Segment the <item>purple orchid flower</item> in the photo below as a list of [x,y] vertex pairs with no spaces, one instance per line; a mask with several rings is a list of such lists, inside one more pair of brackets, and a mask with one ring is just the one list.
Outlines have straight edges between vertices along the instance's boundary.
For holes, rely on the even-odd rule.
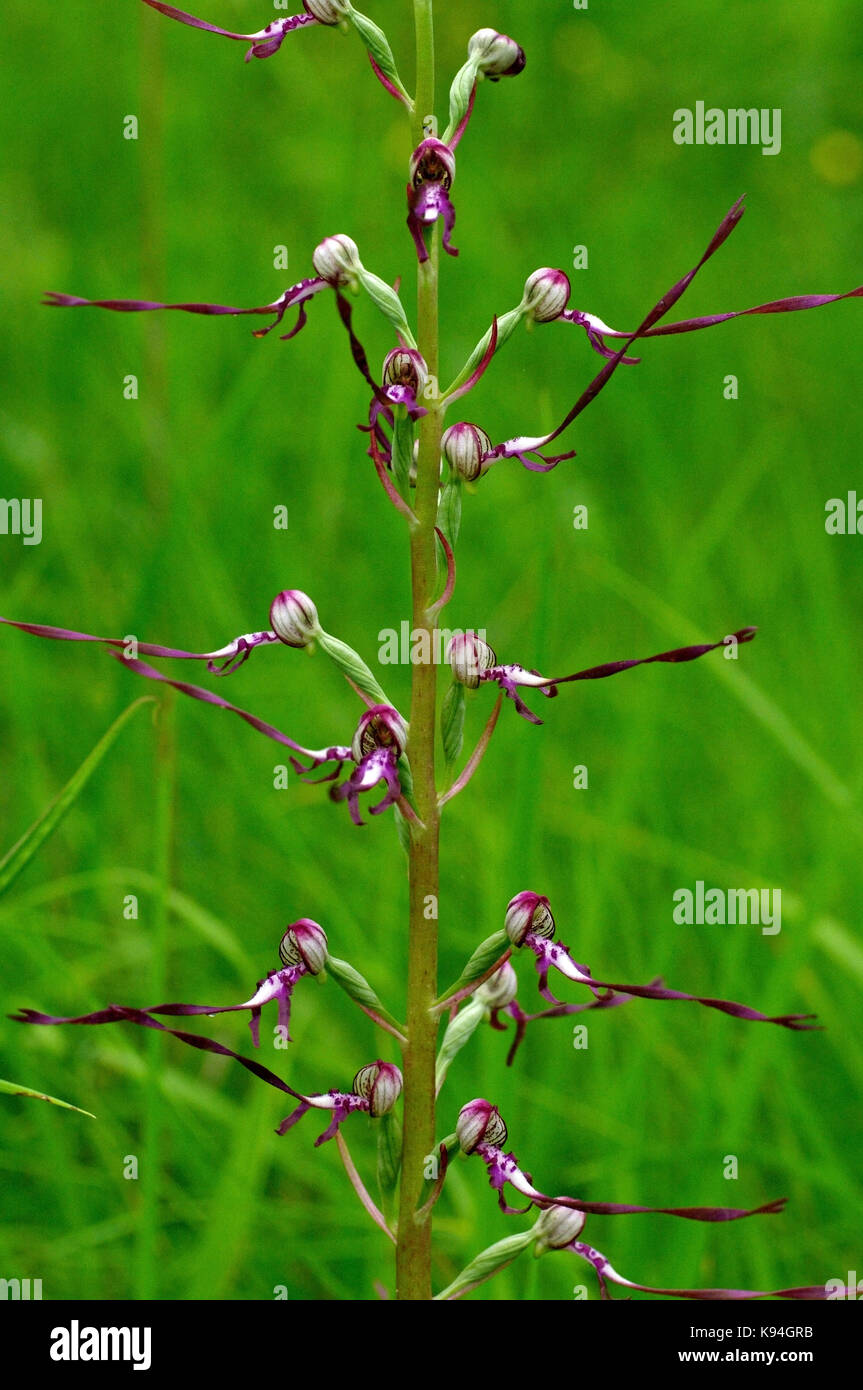
[[[662,663],[679,664],[695,660],[717,649],[753,641],[758,628],[748,626],[714,643],[693,645],[663,652],[644,658],[607,663],[564,676],[549,678],[534,670],[527,670],[518,664],[498,664],[493,650],[476,638],[477,649],[485,648],[481,655],[476,657],[478,668],[477,681],[492,681],[513,701],[519,714],[530,722],[538,725],[543,722],[525,704],[519,692],[522,688],[532,688],[548,698],[556,697],[560,685],[576,681],[606,678],[643,664]],[[460,680],[458,662],[451,662],[454,678]]]
[[[490,1026],[497,1031],[507,1032],[507,1024],[501,1020],[501,1013],[513,1019],[515,1026],[513,1039],[506,1058],[506,1066],[512,1066],[530,1024],[542,1019],[568,1016],[590,1010],[612,1008],[630,1002],[630,997],[610,990],[604,992],[589,1002],[570,1004],[557,1003],[552,1007],[530,1014],[524,1012],[517,1001],[518,978],[513,967],[507,959],[476,991],[474,996],[488,1008]],[[662,986],[662,980],[658,978],[651,982],[651,987]]]
[[536,955],[540,994],[555,1006],[559,1002],[550,991],[548,984],[549,971],[553,968],[567,979],[587,986],[597,997],[600,991],[612,991],[638,998],[695,1002],[746,1021],[766,1022],[798,1031],[809,1031],[815,1026],[806,1021],[816,1016],[809,1014],[770,1016],[735,1002],[692,995],[671,989],[658,982],[643,986],[596,980],[588,967],[575,961],[566,946],[552,940],[557,928],[546,896],[526,891],[518,894],[508,904],[505,921],[506,933],[515,948],[527,947]]
[[303,0],[304,14],[274,20],[261,30],[254,33],[242,34],[227,30],[199,19],[161,0],[143,0],[147,5],[168,17],[184,24],[234,40],[252,43],[245,56],[247,62],[254,58],[263,59],[271,56],[278,51],[288,34],[298,29],[315,25],[337,25],[342,13],[333,0]]
[[[483,1098],[476,1098],[463,1107],[459,1113],[456,1130],[459,1147],[466,1156],[476,1153],[486,1165],[491,1186],[498,1194],[498,1203],[505,1214],[522,1214],[532,1206],[542,1209],[555,1205],[576,1212],[603,1215],[664,1214],[695,1221],[721,1222],[741,1219],[760,1214],[776,1214],[784,1208],[787,1199],[779,1199],[752,1210],[718,1207],[651,1208],[637,1205],[585,1202],[567,1197],[551,1197],[536,1188],[530,1175],[520,1168],[514,1154],[504,1154],[502,1147],[507,1141],[508,1131],[497,1107]],[[528,1200],[528,1207],[520,1209],[508,1207],[502,1192],[508,1184]]]
[[[848,298],[863,296],[863,286],[842,294],[800,295],[776,300],[747,309],[693,318],[666,325],[652,326],[641,332],[626,332],[613,329],[598,316],[585,311],[567,308],[571,293],[570,279],[562,270],[544,266],[534,272],[526,281],[522,303],[526,318],[536,323],[565,322],[582,327],[592,348],[607,360],[614,360],[618,349],[610,347],[606,340],[633,340],[637,337],[665,336],[696,331],[743,316],[801,311],[816,308]],[[626,365],[637,365],[641,359],[623,356],[619,360]]]
[[549,457],[540,452],[556,435],[536,437],[518,436],[494,446],[489,436],[479,425],[468,422],[460,422],[448,428],[442,437],[442,451],[453,470],[465,481],[472,482],[485,474],[498,460],[516,458],[527,470],[535,472],[549,472],[561,462],[576,457],[575,450]]
[[430,258],[424,232],[439,219],[444,223],[443,245],[446,252],[452,256],[457,256],[459,251],[450,244],[456,216],[449,192],[457,170],[452,147],[435,138],[428,138],[421,143],[412,154],[410,165],[410,179],[407,189],[409,211],[408,226],[415,243],[420,263],[424,263]]
[[50,639],[101,643],[124,654],[131,649],[151,657],[205,661],[210,674],[221,676],[232,674],[241,667],[257,647],[278,642],[297,648],[309,646],[321,631],[316,608],[312,600],[300,590],[282,591],[273,601],[270,610],[271,629],[241,635],[222,647],[208,652],[195,652],[143,642],[130,638],[108,638],[50,625],[22,622],[0,617],[0,622],[36,636]]
[[602,1300],[610,1299],[606,1281],[637,1291],[685,1300],[710,1301],[738,1301],[768,1298],[809,1301],[824,1301],[830,1298],[850,1296],[850,1290],[828,1290],[827,1285],[808,1286],[763,1292],[748,1290],[720,1288],[700,1289],[673,1289],[650,1286],[631,1281],[618,1273],[603,1254],[579,1239],[585,1222],[584,1214],[565,1206],[552,1205],[542,1212],[533,1229],[537,1236],[535,1250],[538,1255],[554,1250],[568,1250],[591,1264],[596,1272]]
[[391,407],[403,407],[411,419],[415,420],[428,413],[419,403],[419,398],[424,392],[428,379],[428,370],[424,359],[418,351],[402,345],[388,353],[383,366],[383,392]]
[[386,786],[385,797],[371,809],[371,815],[379,815],[390,806],[398,804],[402,797],[399,762],[405,751],[408,730],[405,721],[395,709],[386,705],[374,705],[365,711],[359,722],[352,743],[350,755],[357,766],[346,782],[334,788],[331,794],[334,800],[346,800],[352,820],[357,825],[363,825],[359,810],[359,797],[361,793],[371,791],[382,781]]
[[293,923],[286,929],[279,946],[279,955],[284,967],[270,973],[257,984],[255,993],[245,1002],[229,1006],[196,1005],[184,1003],[167,1003],[129,1011],[116,1005],[73,1019],[57,1018],[45,1015],[33,1015],[31,1011],[24,1011],[25,1017],[17,1021],[92,1024],[120,1021],[126,1012],[150,1016],[175,1017],[214,1016],[233,1012],[250,1011],[249,1026],[254,1046],[259,1047],[260,1018],[263,1005],[273,1001],[278,1003],[278,1026],[286,1041],[290,1041],[289,1025],[293,989],[304,975],[319,975],[327,963],[327,937],[322,927],[311,919],[302,918]]
[[47,293],[43,303],[49,307],[95,307],[118,312],[143,312],[163,310],[179,311],[204,315],[225,315],[274,314],[274,320],[269,326],[254,331],[253,336],[263,338],[279,325],[289,309],[299,306],[298,318],[293,328],[280,336],[283,341],[293,339],[307,324],[307,301],[325,290],[355,285],[357,271],[361,266],[358,249],[352,239],[341,233],[327,238],[317,247],[313,255],[313,266],[317,275],[302,280],[290,287],[271,304],[248,308],[209,303],[166,303],[138,300],[93,300],[52,292]]
[[378,1060],[361,1068],[354,1078],[351,1093],[346,1093],[335,1090],[302,1098],[300,1105],[279,1125],[277,1133],[284,1136],[311,1108],[333,1111],[332,1121],[315,1142],[315,1148],[335,1137],[341,1125],[352,1113],[363,1112],[376,1119],[392,1109],[401,1093],[403,1082],[402,1073],[396,1065]]

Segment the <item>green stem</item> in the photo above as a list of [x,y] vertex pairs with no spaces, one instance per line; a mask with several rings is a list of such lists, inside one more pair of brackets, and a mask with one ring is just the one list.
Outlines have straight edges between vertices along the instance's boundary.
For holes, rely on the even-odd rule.
[[[431,1213],[416,1217],[424,1199],[426,1162],[435,1151],[435,1067],[438,1020],[430,1011],[437,992],[437,933],[439,822],[435,773],[436,667],[432,659],[413,666],[409,752],[421,829],[414,828],[409,851],[410,912],[407,1005],[408,1043],[404,1050],[404,1121],[397,1254],[397,1297],[401,1300],[431,1300]],[[427,651],[433,658],[436,618],[428,613],[434,600],[437,578],[435,535],[440,464],[441,413],[434,402],[420,424],[415,510],[419,523],[410,536],[414,631],[426,633]],[[433,0],[414,0],[417,55],[417,85],[413,132],[415,145],[424,138],[423,119],[434,111],[434,49]],[[438,283],[439,237],[435,229],[428,259],[418,270],[418,344],[432,376],[438,377]]]

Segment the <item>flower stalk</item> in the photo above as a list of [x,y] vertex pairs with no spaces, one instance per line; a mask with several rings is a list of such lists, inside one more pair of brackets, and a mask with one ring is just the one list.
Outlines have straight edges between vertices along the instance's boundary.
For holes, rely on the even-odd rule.
[[[435,1071],[438,1018],[430,1011],[437,995],[439,813],[435,775],[436,667],[432,661],[412,666],[412,694],[408,752],[414,779],[415,804],[423,829],[414,828],[409,844],[409,952],[406,1023],[409,1041],[404,1051],[404,1128],[397,1254],[397,1299],[414,1301],[431,1299],[431,1222],[428,1215],[417,1217],[424,1200],[426,1158],[435,1152]],[[431,612],[437,585],[436,533],[442,421],[438,402],[432,398],[426,415],[419,422],[419,445],[414,509],[418,521],[411,533],[411,568],[413,631],[428,633],[428,650],[433,650],[436,614]],[[418,265],[418,346],[430,374],[437,381],[439,368],[438,271],[440,234],[436,226],[431,233],[428,259]],[[414,0],[417,79],[413,133],[414,147],[424,139],[423,120],[434,110],[435,78],[433,0]]]

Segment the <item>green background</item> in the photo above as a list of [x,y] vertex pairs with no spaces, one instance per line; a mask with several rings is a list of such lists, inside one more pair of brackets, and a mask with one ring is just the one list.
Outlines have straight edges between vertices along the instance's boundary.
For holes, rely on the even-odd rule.
[[[441,909],[442,980],[453,978],[476,943],[500,926],[507,898],[525,887],[549,894],[562,938],[598,974],[739,999],[770,1012],[817,1010],[827,1031],[805,1035],[736,1021],[691,1005],[638,1003],[590,1018],[588,1051],[574,1050],[571,1019],[536,1024],[511,1072],[504,1037],[484,1028],[454,1065],[439,1113],[442,1136],[467,1098],[483,1094],[503,1108],[514,1152],[544,1190],[621,1203],[754,1205],[787,1194],[787,1214],[718,1228],[648,1216],[589,1220],[585,1236],[637,1282],[769,1288],[841,1278],[859,1266],[861,993],[860,537],[825,534],[825,502],[860,485],[860,304],[853,301],[806,315],[747,320],[647,345],[567,436],[579,457],[544,477],[501,463],[466,500],[457,589],[447,625],[484,627],[501,658],[557,673],[760,625],[736,666],[718,654],[690,667],[652,666],[604,683],[566,687],[531,729],[507,705],[480,776],[445,815]],[[287,586],[312,593],[326,626],[373,659],[381,632],[410,616],[405,527],[383,498],[356,427],[368,403],[328,295],[312,303],[308,330],[292,343],[250,337],[255,321],[44,311],[41,292],[264,304],[310,271],[311,250],[328,233],[352,234],[368,267],[413,295],[414,257],[404,223],[405,115],[372,80],[357,38],[319,29],[289,37],[274,59],[243,65],[243,47],[172,23],[131,0],[42,9],[10,0],[4,10],[4,357],[2,495],[44,499],[42,546],[0,536],[3,614],[202,650],[266,624],[271,596]],[[460,258],[443,265],[444,362],[450,375],[537,265],[570,265],[575,244],[589,247],[589,270],[573,271],[573,303],[626,330],[696,261],[726,209],[745,191],[748,216],[689,292],[678,317],[744,307],[786,294],[848,290],[861,280],[860,23],[855,3],[663,3],[462,0],[439,4],[440,109],[470,32],[489,23],[518,37],[529,57],[523,77],[481,89],[454,185]],[[285,923],[309,915],[400,1013],[406,960],[406,873],[389,816],[358,831],[320,788],[273,789],[279,749],[221,712],[180,699],[172,716],[137,715],[60,830],[0,904],[3,1005],[75,1014],[115,1001],[238,1002],[271,967]],[[2,1021],[0,1074],[96,1111],[97,1120],[11,1097],[0,1101],[0,1276],[43,1278],[44,1297],[208,1299],[364,1299],[393,1288],[390,1248],[353,1199],[334,1145],[314,1151],[315,1117],[278,1140],[283,1100],[230,1063],[133,1030],[24,1030]],[[99,648],[43,643],[7,628],[0,636],[3,847],[18,838],[142,686]],[[516,335],[466,410],[495,439],[552,429],[600,364],[579,330],[556,325]],[[360,708],[327,660],[279,647],[259,654],[218,690],[311,746],[349,739]],[[295,996],[293,1049],[260,1054],[302,1091],[342,1086],[388,1043],[333,984],[302,983]],[[499,1213],[479,1161],[455,1164],[437,1213],[435,1279],[440,1288],[483,1246],[526,1225]],[[783,151],[675,146],[671,113],[697,102],[783,109]],[[783,932],[673,924],[672,892],[695,884],[782,889]],[[569,1255],[520,1261],[473,1297],[565,1300],[593,1274]],[[408,0],[368,0],[412,83]],[[268,0],[200,0],[204,18],[243,29],[268,22]],[[392,344],[388,327],[364,301],[355,320],[375,366]],[[375,1132],[358,1119],[345,1130],[358,1164],[373,1182]],[[199,1029],[250,1053],[243,1017],[226,1016]],[[383,671],[395,703],[408,707],[410,668]],[[518,960],[523,1007],[537,1000],[531,959]],[[474,737],[492,705],[486,687],[468,705]],[[177,743],[175,819],[169,820],[172,717]],[[589,531],[572,529],[573,506],[589,505]],[[589,767],[589,790],[572,789],[574,765]],[[126,894],[139,895],[139,920],[123,919]],[[722,398],[726,374],[739,377],[739,400]],[[139,1181],[123,1180],[125,1156],[138,1156]],[[272,267],[277,245],[289,249],[288,275]],[[275,506],[289,507],[288,532],[272,527]],[[123,399],[126,375],[139,377],[139,400]],[[738,1181],[723,1178],[725,1155],[739,1158]],[[139,117],[138,141],[122,138],[128,114]]]

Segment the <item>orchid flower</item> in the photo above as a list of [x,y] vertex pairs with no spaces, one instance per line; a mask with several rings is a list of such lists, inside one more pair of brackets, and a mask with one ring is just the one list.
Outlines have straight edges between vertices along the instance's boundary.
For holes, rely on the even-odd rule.
[[455,148],[464,134],[473,112],[478,83],[485,79],[497,83],[501,78],[520,75],[526,65],[526,55],[520,45],[510,37],[491,28],[484,28],[474,33],[469,40],[467,61],[457,73],[451,85],[449,123],[444,137],[451,148]]
[[459,251],[450,243],[456,215],[450,196],[450,188],[455,177],[456,163],[452,147],[435,138],[427,138],[412,153],[407,191],[409,212],[408,225],[416,246],[419,262],[424,264],[430,257],[424,234],[439,218],[444,223],[443,248],[450,256],[457,256]]
[[282,340],[293,339],[307,324],[307,302],[324,290],[356,286],[358,275],[364,272],[356,245],[350,237],[340,234],[325,239],[316,249],[312,257],[315,276],[303,279],[283,292],[274,302],[263,306],[245,308],[209,303],[167,303],[139,300],[91,300],[53,292],[46,294],[44,304],[50,307],[94,307],[120,312],[143,312],[159,310],[171,310],[206,315],[223,315],[274,314],[272,324],[253,333],[256,338],[265,337],[278,326],[289,309],[299,306],[298,318],[293,328],[281,336]]
[[[464,1106],[459,1113],[455,1134],[461,1151],[466,1157],[476,1153],[486,1165],[491,1186],[498,1194],[498,1204],[506,1214],[522,1214],[533,1205],[542,1208],[557,1206],[576,1212],[604,1215],[665,1214],[689,1220],[712,1222],[731,1221],[761,1214],[776,1214],[783,1209],[786,1199],[779,1199],[752,1210],[718,1207],[651,1208],[637,1205],[585,1202],[568,1197],[550,1197],[536,1188],[530,1175],[520,1168],[514,1154],[505,1154],[502,1147],[507,1141],[508,1131],[497,1107],[483,1098],[476,1098]],[[528,1208],[520,1210],[507,1206],[502,1190],[508,1185],[528,1200]]]
[[549,971],[553,968],[570,981],[585,985],[598,997],[600,991],[611,991],[639,998],[695,1002],[746,1021],[766,1022],[798,1031],[809,1031],[815,1026],[806,1021],[816,1016],[809,1014],[768,1016],[747,1006],[730,1001],[692,995],[671,989],[658,982],[643,986],[601,981],[594,978],[589,968],[575,961],[564,944],[553,941],[556,925],[546,896],[527,891],[517,894],[508,904],[505,921],[505,932],[515,948],[527,947],[536,957],[540,994],[553,1005],[560,1003],[550,991],[548,984]]
[[628,1289],[684,1300],[709,1301],[739,1301],[769,1298],[806,1301],[825,1301],[832,1298],[854,1296],[849,1289],[836,1290],[824,1284],[763,1292],[750,1290],[721,1288],[691,1289],[661,1288],[631,1281],[618,1273],[602,1253],[579,1239],[585,1220],[584,1214],[565,1206],[554,1204],[542,1211],[533,1228],[536,1256],[555,1250],[567,1250],[591,1264],[597,1274],[601,1299],[611,1299],[606,1283],[611,1282]]
[[182,659],[206,662],[208,673],[218,676],[230,675],[241,667],[256,648],[277,642],[296,648],[308,647],[321,632],[316,608],[312,600],[300,590],[282,591],[272,602],[270,612],[271,628],[241,635],[222,647],[208,652],[193,652],[139,641],[135,638],[108,638],[50,625],[22,622],[0,617],[0,622],[36,636],[50,639],[101,643],[124,654],[134,652],[157,658]]
[[392,1110],[401,1093],[403,1082],[402,1074],[398,1067],[380,1060],[362,1067],[354,1078],[350,1094],[335,1090],[302,1098],[300,1105],[279,1125],[277,1133],[284,1136],[311,1108],[333,1111],[332,1121],[315,1142],[315,1148],[335,1137],[341,1125],[352,1113],[363,1112],[376,1119]]
[[[544,267],[534,271],[525,284],[521,308],[527,320],[538,323],[563,322],[583,327],[592,349],[609,361],[618,355],[617,349],[609,346],[605,339],[622,340],[681,334],[713,326],[743,316],[801,311],[816,308],[848,298],[863,296],[863,286],[842,294],[800,295],[776,300],[747,309],[693,318],[669,324],[649,327],[640,332],[615,330],[595,314],[567,307],[571,294],[570,278],[560,269]],[[620,361],[628,365],[637,365],[641,359],[623,356]]]
[[[643,664],[662,663],[679,664],[695,660],[719,648],[727,648],[753,640],[757,632],[756,627],[746,627],[714,643],[694,645],[663,652],[644,658],[607,663],[564,676],[548,678],[535,670],[527,670],[518,664],[498,664],[494,651],[474,634],[468,634],[473,643],[473,659],[476,664],[476,683],[487,681],[495,683],[514,703],[519,714],[530,722],[538,725],[543,723],[525,704],[519,693],[520,689],[531,688],[550,698],[556,696],[560,685],[582,680],[602,679]],[[464,683],[459,647],[450,659],[454,680]]]
[[[260,1019],[263,1006],[275,1000],[278,1005],[278,1027],[284,1040],[290,1041],[289,1025],[293,989],[304,975],[319,975],[327,963],[327,937],[322,927],[310,919],[304,918],[292,923],[286,930],[278,947],[282,968],[272,972],[257,983],[255,993],[246,1002],[228,1006],[196,1005],[181,1003],[166,1003],[131,1011],[151,1016],[176,1017],[214,1016],[233,1012],[250,1011],[249,1025],[254,1047],[260,1047]],[[112,1005],[107,1008],[75,1019],[54,1018],[49,1016],[28,1017],[18,1021],[95,1024],[120,1020],[123,1010],[120,1006]]]

